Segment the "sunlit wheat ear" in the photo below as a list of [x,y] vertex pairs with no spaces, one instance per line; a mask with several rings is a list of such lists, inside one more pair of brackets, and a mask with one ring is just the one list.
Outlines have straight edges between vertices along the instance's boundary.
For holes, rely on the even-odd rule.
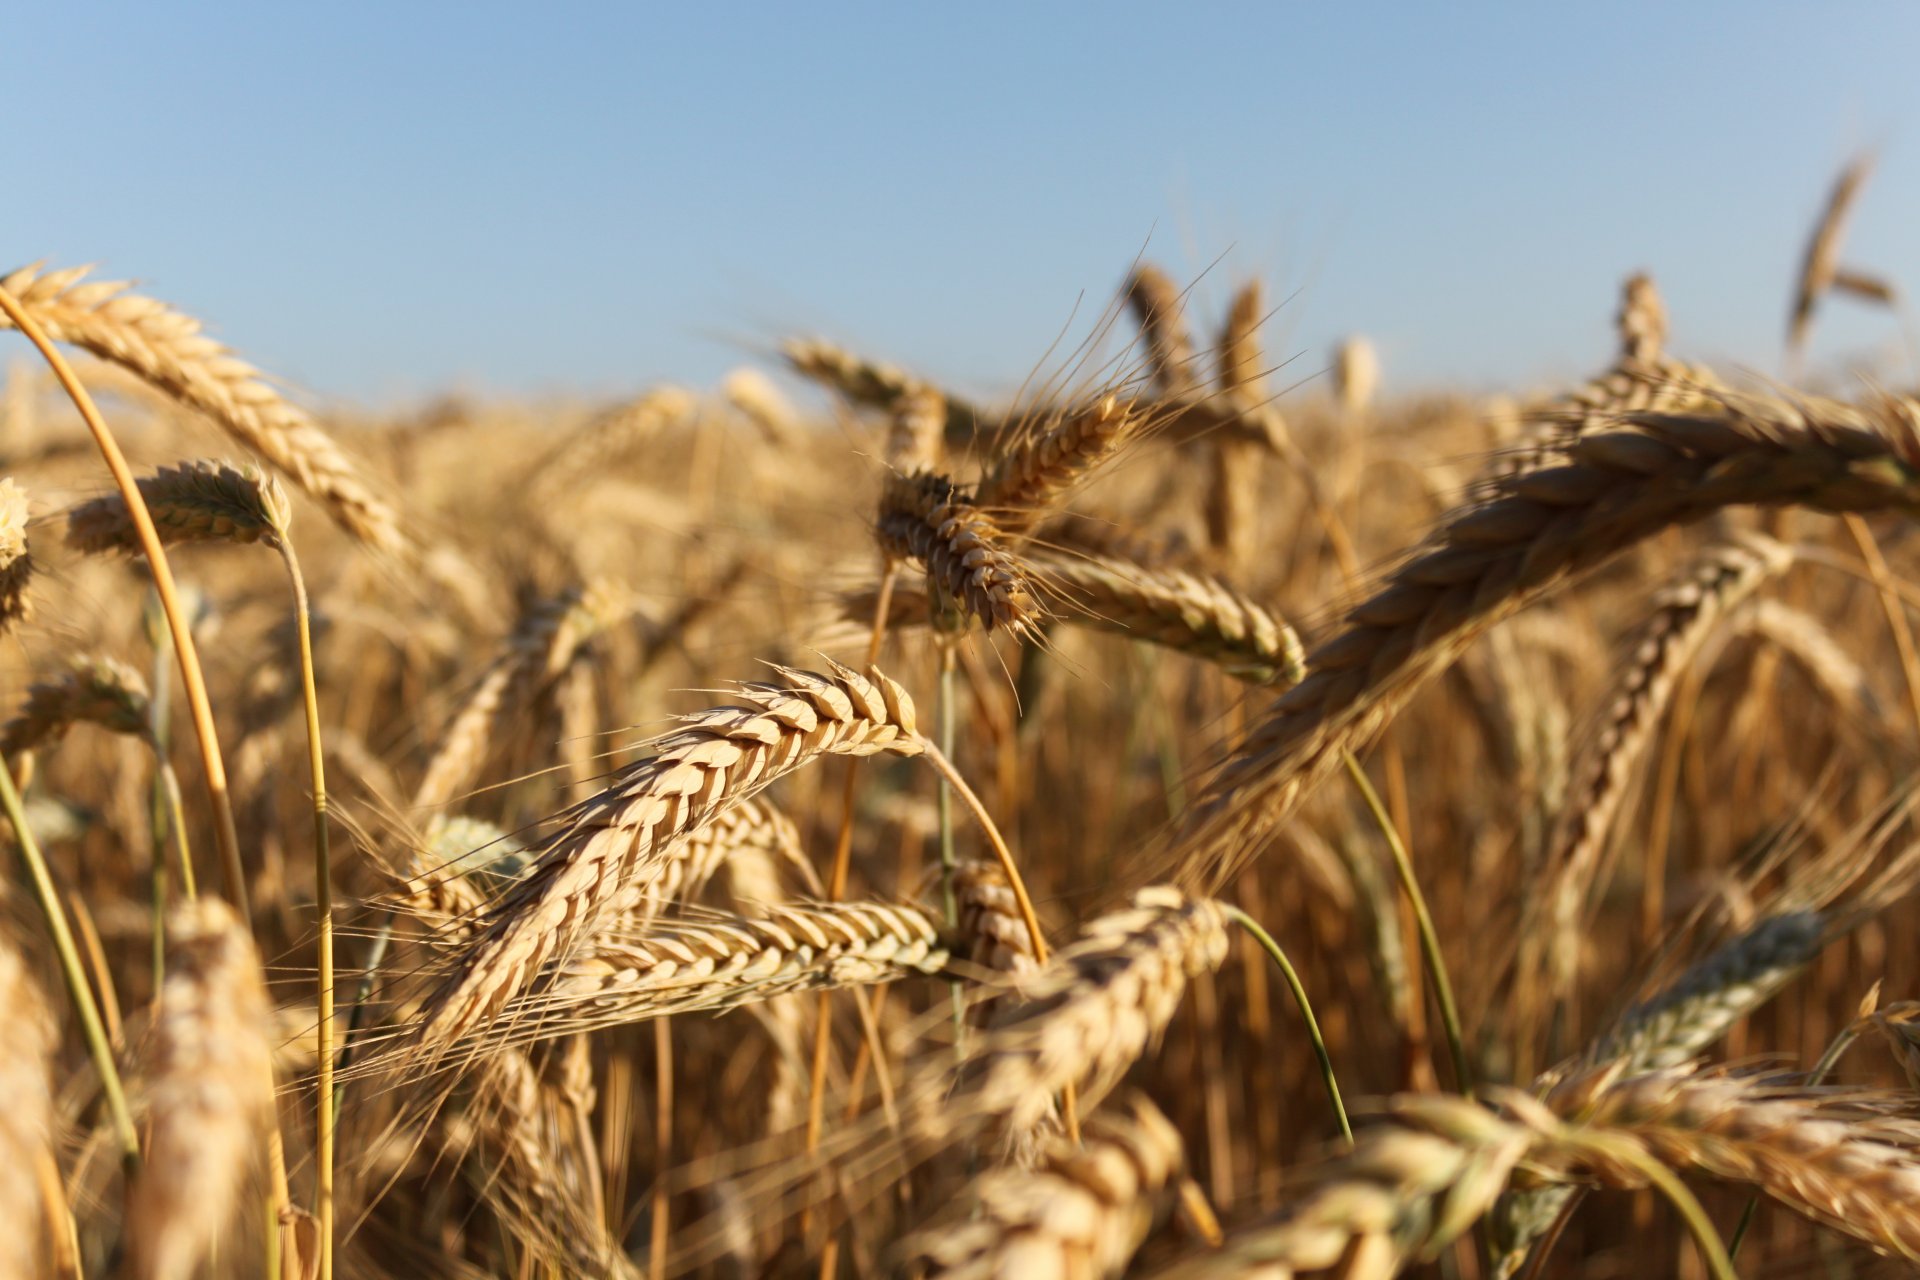
[[723,380],[719,389],[726,402],[753,423],[770,444],[789,447],[801,441],[801,419],[791,404],[770,379],[756,369],[743,367],[730,372]]
[[[153,475],[138,479],[137,485],[164,545],[209,541],[244,543],[287,536],[292,509],[280,484],[253,465],[207,460],[191,460],[158,469]],[[125,502],[116,494],[75,505],[67,511],[66,543],[84,554],[115,552],[137,555],[143,550]]]
[[1449,518],[1308,654],[1308,678],[1283,695],[1207,785],[1173,835],[1169,856],[1188,883],[1215,883],[1247,863],[1314,785],[1378,732],[1410,696],[1488,628],[1660,530],[1739,504],[1801,505],[1827,511],[1920,510],[1920,460],[1911,405],[1883,400],[1861,409],[1833,402],[1728,396],[1722,413],[1696,416],[1627,415],[1614,427],[1580,435],[1561,464],[1495,478],[1479,500]]
[[679,387],[662,386],[604,410],[561,440],[545,459],[535,464],[527,483],[535,494],[548,498],[634,456],[667,429],[687,419],[699,404],[691,393]]
[[1793,563],[1792,551],[1777,541],[1754,535],[1712,548],[1656,595],[1652,614],[1640,629],[1607,697],[1597,730],[1574,764],[1567,799],[1550,835],[1534,913],[1523,925],[1521,972],[1535,974],[1544,954],[1551,992],[1559,997],[1574,980],[1583,932],[1581,915],[1632,780],[1679,680],[1728,614]]
[[1083,929],[1077,941],[1053,955],[1045,966],[1020,983],[1020,1000],[1003,1008],[990,1027],[972,1042],[957,1084],[916,1118],[919,1134],[932,1140],[996,1118],[1015,1131],[1031,1127],[1046,1114],[1056,1093],[1075,1084],[1088,1105],[1096,1104],[1159,1036],[1177,1010],[1191,977],[1217,969],[1228,953],[1225,913],[1219,903],[1156,885],[1137,892],[1128,908],[1095,919]]
[[582,1150],[573,1117],[581,1101],[591,1108],[592,1080],[568,1080],[566,1068],[579,1060],[571,1054],[543,1054],[539,1060],[518,1048],[492,1056],[480,1067],[469,1111],[448,1127],[458,1148],[473,1147],[483,1163],[477,1174],[486,1197],[497,1204],[502,1221],[537,1255],[565,1263],[573,1275],[639,1280],[641,1274],[601,1224],[599,1172],[589,1164],[595,1154]]
[[899,1248],[902,1274],[914,1277],[1023,1277],[1033,1280],[1091,1280],[1122,1275],[1169,1200],[1174,1180],[1184,1165],[1184,1148],[1177,1130],[1146,1097],[1131,1093],[1116,1099],[1086,1123],[1080,1145],[1058,1140],[1031,1170],[993,1170],[981,1176],[962,1195],[951,1212],[906,1239]]
[[1070,623],[1155,644],[1216,665],[1235,678],[1261,685],[1293,685],[1305,677],[1305,653],[1298,635],[1290,625],[1252,598],[1210,575],[1137,563],[1114,555],[1034,552],[1028,556],[1036,578],[1047,586],[1055,613]]
[[1196,387],[1194,346],[1185,322],[1182,293],[1166,274],[1149,263],[1141,263],[1133,272],[1125,285],[1125,296],[1139,326],[1149,372],[1156,390],[1167,398],[1188,396]]
[[963,959],[981,969],[1018,978],[1033,973],[1038,967],[1033,940],[1018,909],[1017,899],[998,861],[970,860],[960,863],[953,876],[953,888],[958,911],[958,936],[963,948]]
[[1264,443],[1226,433],[1211,443],[1211,464],[1205,503],[1208,544],[1226,566],[1244,566],[1255,552],[1265,455],[1276,449],[1289,454],[1294,448],[1278,409],[1272,404],[1266,377],[1267,362],[1258,332],[1268,313],[1260,280],[1252,278],[1237,291],[1231,302],[1216,345],[1216,380],[1221,400],[1238,413],[1263,416],[1271,439]]
[[58,739],[75,723],[92,723],[119,734],[144,737],[149,733],[149,695],[144,677],[124,663],[104,656],[80,656],[62,675],[32,684],[23,705],[0,731],[0,753],[11,755],[43,746]]
[[890,405],[885,450],[886,464],[896,473],[907,476],[936,470],[943,460],[947,410],[945,398],[935,388],[916,384],[905,389]]
[[1363,335],[1353,335],[1343,340],[1335,350],[1333,364],[1333,380],[1336,399],[1342,411],[1351,418],[1363,414],[1372,404],[1380,382],[1380,363],[1376,349],[1371,341]]
[[704,913],[691,918],[635,921],[598,932],[553,968],[537,990],[507,1003],[494,1027],[496,1036],[514,1039],[539,1038],[693,1012],[714,1012],[762,1002],[796,991],[860,986],[939,974],[949,965],[949,952],[932,917],[916,908],[879,902],[819,903],[760,904],[743,913]]
[[28,548],[27,525],[30,514],[28,498],[23,488],[10,477],[0,480],[0,634],[30,618],[32,613],[28,587],[36,569]]
[[264,1131],[273,1116],[272,1018],[259,961],[233,910],[217,899],[205,897],[176,907],[168,919],[168,962],[142,1083],[147,1106],[148,1136],[145,1160],[128,1202],[127,1235],[132,1274],[142,1280],[189,1280],[214,1245],[229,1238],[249,1171],[265,1147]]
[[1787,342],[1789,352],[1803,349],[1819,301],[1831,289],[1842,286],[1855,293],[1884,303],[1893,300],[1890,287],[1860,273],[1843,271],[1838,260],[1850,212],[1874,167],[1875,157],[1870,153],[1858,156],[1845,166],[1836,179],[1824,209],[1809,238],[1790,309]]
[[1669,327],[1667,310],[1655,283],[1648,273],[1634,273],[1624,282],[1621,304],[1615,321],[1621,344],[1620,355],[1622,361],[1652,365],[1664,356]]
[[603,793],[556,816],[561,829],[535,854],[533,871],[501,899],[473,948],[435,993],[418,1043],[425,1048],[444,1047],[480,1028],[508,999],[524,989],[545,964],[584,942],[609,903],[629,886],[648,886],[659,878],[676,845],[731,804],[754,794],[777,778],[825,755],[918,754],[922,751],[911,700],[900,686],[875,670],[864,676],[836,665],[828,676],[776,667],[782,682],[738,685],[739,704],[684,716],[683,728],[656,741],[654,757],[621,771]]
[[407,546],[396,509],[373,490],[325,429],[272,388],[253,367],[201,331],[201,323],[157,301],[129,293],[124,282],[84,282],[87,267],[43,273],[37,264],[13,272],[0,282],[56,341],[67,342],[134,373],[171,396],[215,419],[236,442],[264,458],[325,507],[334,520],[364,543],[385,553],[400,554]]
[[1112,456],[1132,434],[1139,420],[1130,404],[1109,396],[1065,411],[1057,422],[1025,439],[1009,445],[989,469],[978,488],[975,503],[992,514],[997,525],[1007,533],[1027,530],[1060,502],[1060,498]]
[[9,1225],[0,1232],[0,1280],[28,1280],[41,1275],[43,1206],[38,1173],[52,1161],[56,1121],[49,1074],[57,1041],[55,1025],[19,951],[5,938],[0,936],[0,1025],[6,1029],[0,1040],[0,1116],[0,1220]]
[[1042,612],[1033,592],[1031,572],[1019,555],[1011,549],[996,522],[957,485],[943,476],[926,473],[889,477],[881,497],[876,533],[884,553],[921,564],[934,591],[989,631],[1002,627],[1022,635],[1038,621]]
[[[1630,1137],[1675,1171],[1722,1181],[1751,1185],[1778,1202],[1825,1226],[1910,1261],[1920,1261],[1920,1128],[1908,1097],[1865,1090],[1805,1089],[1788,1080],[1674,1070],[1625,1079],[1603,1072],[1567,1082],[1545,1100],[1556,1113],[1585,1126]],[[1583,1162],[1585,1171],[1612,1186],[1645,1186],[1644,1176],[1595,1152]]]
[[573,611],[581,606],[586,594],[579,588],[571,588],[555,596],[536,601],[522,613],[513,631],[502,641],[484,675],[462,703],[439,738],[412,800],[415,808],[430,809],[448,804],[473,780],[507,721],[523,706],[538,682],[572,655],[559,653]]
[[1361,1133],[1356,1147],[1304,1171],[1288,1204],[1274,1218],[1233,1231],[1218,1250],[1205,1250],[1150,1274],[1156,1280],[1226,1280],[1231,1277],[1289,1277],[1335,1269],[1345,1276],[1389,1278],[1414,1260],[1432,1259],[1483,1215],[1540,1138],[1528,1128],[1509,1122],[1482,1105],[1462,1098],[1435,1095],[1398,1097],[1388,1101],[1382,1123]]

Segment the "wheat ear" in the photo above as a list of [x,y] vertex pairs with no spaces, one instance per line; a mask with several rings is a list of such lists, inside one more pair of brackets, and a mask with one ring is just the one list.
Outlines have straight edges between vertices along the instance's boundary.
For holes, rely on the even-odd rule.
[[0,1110],[0,1219],[14,1225],[0,1233],[0,1280],[28,1280],[41,1274],[38,1224],[44,1217],[39,1172],[54,1162],[55,1117],[50,1074],[57,1040],[55,1025],[19,951],[9,942],[0,938],[0,1023],[7,1031],[0,1048],[0,1098],[7,1100]]
[[1060,497],[1116,452],[1127,439],[1139,420],[1132,407],[1111,396],[1064,411],[1055,425],[1003,450],[978,487],[975,504],[991,511],[1000,528],[1008,532],[1025,531],[1057,504]]
[[[187,460],[136,481],[164,546],[203,540],[245,544],[284,536],[290,524],[291,510],[280,484],[252,464],[235,464],[221,460]],[[137,556],[144,551],[125,503],[118,495],[109,495],[70,507],[66,519],[66,543],[86,555],[113,551]]]
[[1540,882],[1542,897],[1521,937],[1522,974],[1535,974],[1544,953],[1550,989],[1556,997],[1564,995],[1575,976],[1582,932],[1581,914],[1632,779],[1679,680],[1725,617],[1793,563],[1792,550],[1772,539],[1751,535],[1711,548],[1655,597],[1653,612],[1640,631],[1604,705],[1598,729],[1574,765],[1570,791],[1552,827]]
[[558,816],[562,827],[537,853],[533,871],[502,899],[464,963],[436,991],[420,1039],[424,1045],[445,1045],[476,1029],[551,959],[584,939],[605,906],[627,885],[647,885],[659,877],[675,846],[729,805],[754,794],[780,776],[824,755],[920,754],[912,702],[901,687],[875,670],[865,677],[838,665],[826,676],[776,667],[784,682],[738,685],[739,704],[685,716],[683,728],[658,740],[654,757],[623,770],[605,791]]
[[75,723],[92,723],[119,734],[147,738],[150,733],[148,688],[140,672],[110,657],[82,655],[60,676],[32,684],[23,705],[0,731],[0,753],[11,755],[41,747],[59,738]]
[[1032,1170],[992,1170],[978,1178],[953,1211],[909,1237],[900,1246],[903,1274],[926,1279],[1087,1280],[1121,1276],[1170,1199],[1173,1183],[1186,1161],[1179,1132],[1147,1098],[1130,1092],[1087,1120],[1081,1144],[1055,1141]]
[[132,1274],[140,1280],[189,1280],[211,1247],[223,1237],[237,1207],[245,1177],[273,1115],[272,1019],[259,959],[235,912],[220,900],[205,897],[176,907],[168,921],[169,955],[145,1080],[149,1114],[149,1135],[145,1163],[129,1200],[127,1227]]
[[1040,615],[1031,584],[1031,571],[1007,544],[995,520],[951,480],[933,473],[890,477],[882,494],[876,532],[882,548],[888,555],[920,562],[936,592],[976,619],[989,631],[1002,626],[1020,635],[1034,625]]
[[78,346],[111,363],[126,368],[173,397],[211,416],[242,446],[259,454],[325,507],[334,520],[368,546],[396,555],[407,549],[396,510],[370,487],[329,434],[315,421],[272,388],[254,368],[202,332],[200,322],[157,301],[128,292],[125,282],[84,282],[87,267],[42,273],[37,263],[0,278],[0,289],[12,294],[53,339]]
[[1849,214],[1873,169],[1875,158],[1871,153],[1857,156],[1843,168],[1830,191],[1828,201],[1808,241],[1790,309],[1787,342],[1789,352],[1796,352],[1804,346],[1818,302],[1840,277],[1839,254]]
[[30,618],[32,612],[28,588],[35,571],[35,564],[29,552],[27,531],[30,509],[26,491],[10,477],[0,480],[0,633]]
[[702,913],[683,919],[636,922],[597,932],[584,946],[555,966],[539,989],[505,1004],[496,1036],[543,1038],[695,1012],[719,1012],[798,991],[869,985],[943,973],[950,957],[933,918],[913,907],[875,902],[806,903],[756,904],[752,914]]
[[1139,325],[1149,374],[1158,392],[1169,400],[1188,396],[1196,387],[1194,346],[1183,317],[1182,293],[1166,274],[1150,263],[1140,263],[1125,284],[1125,297]]
[[1920,453],[1913,404],[1888,399],[1863,409],[1830,402],[1728,396],[1723,414],[1708,416],[1628,415],[1616,427],[1580,435],[1562,464],[1494,479],[1485,497],[1449,519],[1308,655],[1308,678],[1284,695],[1216,774],[1173,837],[1174,854],[1189,882],[1217,882],[1249,861],[1313,785],[1340,766],[1346,752],[1368,742],[1425,681],[1446,668],[1486,629],[1663,528],[1696,520],[1730,505],[1802,505],[1829,512],[1920,509]]

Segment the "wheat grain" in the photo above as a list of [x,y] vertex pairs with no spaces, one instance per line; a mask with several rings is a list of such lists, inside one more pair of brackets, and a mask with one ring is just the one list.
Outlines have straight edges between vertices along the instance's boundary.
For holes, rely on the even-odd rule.
[[1039,616],[1028,569],[1007,545],[995,521],[948,478],[924,472],[915,476],[891,477],[883,491],[876,530],[882,548],[888,555],[917,561],[925,567],[930,585],[989,630],[1004,627],[1019,635],[1032,628]]

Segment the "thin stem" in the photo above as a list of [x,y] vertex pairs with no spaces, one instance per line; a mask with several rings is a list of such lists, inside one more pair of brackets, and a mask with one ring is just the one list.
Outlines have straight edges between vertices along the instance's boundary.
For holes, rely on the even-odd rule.
[[669,1017],[655,1019],[653,1028],[656,1060],[655,1160],[656,1177],[652,1200],[652,1223],[649,1254],[651,1280],[661,1280],[666,1276],[669,1235],[670,1186],[666,1171],[670,1169],[671,1141],[673,1114],[673,1060]]
[[320,1280],[332,1280],[334,1216],[334,1079],[333,1030],[335,977],[331,869],[324,759],[311,636],[309,595],[291,543],[283,533],[273,539],[286,567],[295,599],[296,620],[311,779],[315,851],[315,889],[318,924],[317,997],[316,1182]]
[[1350,1146],[1353,1142],[1353,1133],[1342,1099],[1331,1058],[1305,988],[1296,970],[1278,943],[1258,921],[1239,907],[1226,906],[1225,914],[1249,933],[1278,967],[1291,991],[1303,1018],[1339,1128]]
[[[954,884],[957,861],[954,838],[951,788],[943,776],[937,791],[937,814],[943,920],[949,931],[958,927],[958,907]],[[954,691],[956,667],[955,638],[942,635],[939,645],[939,672],[937,688],[936,729],[942,754],[950,758],[954,750],[957,732]],[[961,984],[957,979],[948,983],[954,1039],[953,1050],[957,1061],[964,1055],[966,1026],[965,1003]]]
[[[352,1061],[355,1035],[362,1027],[380,967],[390,944],[393,932],[394,913],[389,911],[378,928],[370,948],[365,968],[357,985],[346,1034],[343,1039],[339,1057],[338,1071],[343,1074]],[[337,1129],[346,1087],[346,1080],[336,1078],[332,1105],[334,1124]]]
[[57,953],[70,996],[76,1010],[106,1098],[113,1126],[129,1176],[140,1166],[138,1139],[99,1007],[85,977],[75,942],[40,848],[27,823],[24,809],[8,763],[0,758],[0,806],[13,827],[18,847],[31,879]]
[[251,932],[251,918],[225,766],[195,643],[162,545],[148,509],[116,439],[73,370],[36,321],[6,289],[0,287],[0,309],[38,349],[87,424],[105,460],[134,525],[172,635],[204,767],[207,788],[216,823],[216,837],[230,897]]
[[1470,1093],[1474,1087],[1474,1078],[1468,1064],[1456,1002],[1429,909],[1419,885],[1406,847],[1372,784],[1351,751],[1343,751],[1345,765],[1364,801],[1388,842],[1402,887],[1414,912],[1424,958],[1448,1041],[1456,1075],[1456,1087],[1463,1093]]

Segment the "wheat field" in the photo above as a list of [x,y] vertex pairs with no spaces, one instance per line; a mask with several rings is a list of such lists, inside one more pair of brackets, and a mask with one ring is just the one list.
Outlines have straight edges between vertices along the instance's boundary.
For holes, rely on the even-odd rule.
[[[1920,654],[1915,641],[1920,405],[1891,382],[1775,383],[1695,363],[1650,274],[1627,275],[1591,382],[1504,396],[1382,391],[1381,357],[1355,337],[1311,377],[1281,370],[1261,281],[1179,281],[1137,262],[1084,347],[1051,356],[1003,403],[809,336],[759,351],[719,388],[645,387],[605,404],[448,399],[398,415],[320,414],[169,305],[83,269],[34,264],[0,278],[6,340],[0,496],[0,802],[10,834],[0,907],[0,1277],[1025,1277],[1877,1275],[1920,1259],[1920,916]],[[1832,292],[1897,306],[1894,286],[1836,265],[1861,163],[1843,173],[1787,297],[1796,352]]]

